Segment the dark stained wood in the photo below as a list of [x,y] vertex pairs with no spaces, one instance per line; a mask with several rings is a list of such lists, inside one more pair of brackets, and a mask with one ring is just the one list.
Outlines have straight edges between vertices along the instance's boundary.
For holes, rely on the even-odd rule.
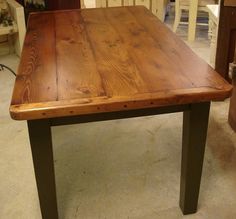
[[229,116],[228,120],[230,125],[235,132],[236,132],[236,78],[235,78],[231,81],[233,81],[233,91],[232,96],[230,100],[229,115]]
[[207,64],[193,53],[183,42],[144,7],[126,7],[79,10],[38,13],[31,15],[20,65],[13,94],[10,110],[12,118],[19,120],[39,119],[88,114],[146,108],[202,102],[214,100],[222,100],[229,97],[232,87]]
[[63,0],[58,0],[58,9],[77,9],[75,8],[79,9],[80,7],[80,0],[65,0],[67,1]]
[[236,4],[236,1],[234,0],[224,0],[224,5],[227,6],[234,6],[235,8]]
[[[220,10],[220,15],[218,35],[217,49],[216,58],[216,71],[217,71],[225,78],[229,81],[231,81],[229,77],[229,64],[233,62],[235,62],[236,63],[235,45],[236,47],[236,1],[227,0],[223,0],[221,1]],[[232,81],[234,87],[232,95],[230,102],[229,114],[228,119],[229,123],[234,130],[236,131],[236,82],[235,77]]]
[[234,69],[232,73],[232,78],[233,90],[232,95],[230,100],[229,113],[228,120],[230,125],[235,132],[236,132],[236,47],[235,45],[234,59],[234,63],[233,61],[234,67]]
[[56,126],[72,124],[78,124],[92,122],[102,121],[113,120],[129,118],[156,115],[168,113],[173,113],[187,111],[191,109],[191,106],[192,105],[188,104],[186,105],[170,106],[166,107],[162,107],[145,109],[139,109],[124,111],[126,110],[113,112],[98,113],[94,114],[84,115],[65,117],[55,118],[49,119],[50,121],[51,126]]
[[180,195],[180,206],[182,210],[183,214],[191,214],[197,212],[197,207],[200,185],[202,170],[205,148],[206,139],[208,126],[208,118],[209,116],[210,102],[194,104],[190,105],[190,110],[184,111],[183,122],[182,158],[181,167],[181,172]]
[[79,9],[80,7],[80,0],[65,0],[67,1],[63,0],[45,0],[46,6],[48,10],[54,10],[75,9]]
[[230,81],[230,79],[228,75],[229,67],[229,62],[230,64],[233,60],[234,56],[234,51],[236,40],[236,7],[225,6],[225,1],[226,0],[222,0],[220,4],[220,15],[218,33],[217,50],[216,55],[216,59],[215,68],[217,72],[221,74],[224,78]]
[[58,217],[57,205],[55,180],[54,167],[53,153],[51,133],[51,129],[50,125],[49,120],[35,120],[31,121],[28,121],[28,128],[30,141],[33,160],[36,180],[38,192],[41,211],[42,217],[44,219],[57,219]]

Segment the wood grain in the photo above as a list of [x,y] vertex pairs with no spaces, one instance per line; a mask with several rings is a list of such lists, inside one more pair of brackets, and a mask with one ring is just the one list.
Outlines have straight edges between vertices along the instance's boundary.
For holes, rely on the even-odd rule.
[[102,86],[102,82],[101,78],[97,72],[96,60],[94,58],[91,46],[87,38],[85,27],[79,14],[75,11],[76,12],[70,12],[70,17],[65,13],[58,13],[54,14],[56,22],[55,26],[56,30],[56,41],[57,63],[58,85],[59,89],[58,90],[58,97],[60,100],[67,99],[94,97],[104,95],[104,90]]
[[144,7],[138,6],[134,7],[123,7],[62,11],[38,13],[31,15],[20,65],[13,94],[10,110],[12,118],[19,120],[27,120],[86,114],[155,107],[186,104],[215,100],[222,100],[230,96],[232,87],[207,64],[193,53],[182,41]]
[[106,15],[103,10],[100,10],[96,13],[88,13],[91,11],[85,11],[81,13],[84,18],[84,23],[86,24],[86,28],[88,36],[88,40],[90,41],[91,45],[97,64],[98,73],[99,73],[102,79],[104,88],[108,97],[131,95],[139,93],[147,92],[147,84],[143,81],[137,65],[132,58],[127,50],[126,44],[120,36],[113,25],[110,24]]
[[38,103],[39,102],[50,101],[55,101],[58,99],[57,94],[57,78],[55,46],[55,38],[54,25],[55,23],[53,14],[48,13],[43,16],[33,16],[32,15],[33,19],[30,18],[30,24],[27,31],[18,72],[16,79],[12,101],[12,105],[18,104],[35,102],[36,99]]

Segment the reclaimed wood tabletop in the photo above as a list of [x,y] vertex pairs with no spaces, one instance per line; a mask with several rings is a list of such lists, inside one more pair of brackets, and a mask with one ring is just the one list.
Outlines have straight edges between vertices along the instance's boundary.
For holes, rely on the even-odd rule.
[[135,109],[177,105],[224,99],[230,96],[232,87],[204,61],[200,58],[179,38],[144,7],[122,7],[78,10],[57,11],[31,14],[29,21],[20,64],[14,88],[10,111],[12,118],[18,120],[27,120],[79,115]]

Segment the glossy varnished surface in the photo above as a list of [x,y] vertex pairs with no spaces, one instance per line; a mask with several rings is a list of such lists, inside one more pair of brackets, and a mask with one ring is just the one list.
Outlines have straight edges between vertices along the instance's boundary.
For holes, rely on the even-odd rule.
[[188,47],[144,7],[121,7],[117,8],[94,9],[63,11],[34,14],[30,16],[28,28],[22,56],[14,89],[10,112],[13,119],[26,120],[105,112],[184,104],[215,100],[222,100],[228,97],[231,91],[231,86],[226,82],[203,61],[194,54]]

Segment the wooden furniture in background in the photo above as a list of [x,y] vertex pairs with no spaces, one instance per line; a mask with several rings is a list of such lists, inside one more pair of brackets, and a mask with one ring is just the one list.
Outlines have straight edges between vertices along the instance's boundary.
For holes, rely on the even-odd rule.
[[146,7],[147,8],[162,21],[164,22],[165,18],[167,5],[169,2],[169,0],[96,0],[96,7],[110,7],[125,6],[142,5]]
[[18,56],[20,56],[22,51],[24,41],[26,30],[25,21],[24,10],[22,6],[14,0],[7,0],[7,1],[9,5],[10,10],[14,20],[16,21],[17,27],[17,32],[14,36],[14,43],[15,51]]
[[[216,56],[216,70],[225,78],[229,81],[231,81],[231,79],[228,73],[229,73],[229,64],[233,62],[234,62],[236,55],[235,56],[236,36],[236,2],[234,1],[228,0],[222,0],[220,6],[220,15],[218,33],[217,49]],[[234,89],[233,90],[233,94],[230,100],[229,115],[229,123],[234,130],[235,132],[236,130],[236,84],[235,75],[233,81],[232,79]]]
[[101,8],[41,13],[36,13],[30,16],[26,38],[17,76],[10,108],[11,118],[18,120],[27,120],[36,178],[42,215],[44,219],[58,219],[57,210],[51,132],[51,126],[134,117],[183,111],[183,141],[180,192],[180,206],[184,214],[196,213],[199,191],[207,130],[210,101],[215,100],[223,100],[230,95],[232,87],[226,81],[201,59],[167,27],[144,7],[138,6],[134,7]]
[[82,3],[85,1],[75,0],[65,0],[67,1],[63,0],[45,0],[46,8],[46,9],[51,10],[74,9],[78,9],[84,4],[80,4],[80,2]]
[[[219,72],[223,77],[229,81],[231,81],[228,74],[229,70],[229,63],[233,62],[234,56],[234,51],[236,39],[236,7],[232,6],[225,6],[225,0],[222,0],[220,4],[220,14],[219,18],[218,35],[217,45],[216,60],[215,68],[217,72]],[[229,1],[227,1],[227,5],[229,5]]]
[[[235,48],[233,64],[234,69],[232,69],[231,75],[233,86],[233,93],[230,101],[229,116],[229,123],[236,133],[236,47]],[[236,10],[235,12],[236,5],[236,1],[234,0],[225,0],[224,5],[225,6],[234,7],[234,14],[235,16]],[[234,23],[234,38],[231,42],[233,41],[235,45],[236,45],[235,40],[236,42],[236,26]],[[233,18],[236,19],[236,17]],[[235,23],[235,20],[234,21]]]
[[207,5],[207,9],[209,13],[209,29],[208,33],[210,40],[210,52],[211,50],[210,57],[210,62],[213,68],[215,68],[216,50],[217,43],[217,39],[219,16],[219,5],[217,4],[213,4],[215,5]]
[[218,33],[217,49],[216,60],[216,70],[225,78],[229,81],[233,81],[233,92],[232,96],[230,100],[229,115],[228,121],[232,128],[236,131],[236,85],[235,74],[232,74],[233,77],[230,77],[229,72],[229,64],[235,62],[235,57],[236,57],[235,53],[236,39],[236,0],[222,0],[220,6],[220,15]]
[[44,0],[44,7],[39,8],[31,7],[33,8],[28,8],[26,2],[26,0],[16,0],[24,7],[25,11],[26,20],[28,20],[28,17],[30,13],[35,12],[51,10],[60,10],[75,9],[84,8],[84,0],[48,0]]
[[225,0],[224,3],[225,7],[226,6],[236,7],[236,1],[234,0]]
[[[46,8],[46,9],[51,10],[70,9],[73,9],[80,8],[80,0],[44,0]],[[15,0],[23,6],[25,6],[25,0]],[[82,6],[82,3],[81,4]]]
[[5,35],[11,36],[8,38],[9,42],[9,48],[13,46],[12,45],[14,46],[14,50],[17,55],[20,56],[22,51],[25,34],[26,30],[25,23],[24,10],[22,6],[14,0],[7,0],[8,7],[10,11],[10,13],[13,19],[13,25],[11,26],[4,27],[0,27],[0,36]]
[[[175,0],[175,19],[173,29],[174,32],[176,32],[179,25],[180,24],[184,24],[188,23],[189,24],[188,33],[188,40],[190,41],[194,41],[195,39],[196,30],[197,20],[197,12],[200,11],[208,12],[206,6],[208,4],[215,4],[216,1],[214,0]],[[182,9],[183,10],[188,10],[189,12],[189,22],[181,22]],[[201,23],[197,23],[200,25],[205,25],[207,24]]]
[[233,88],[233,92],[230,100],[229,115],[228,119],[229,123],[234,131],[236,132],[236,46],[235,48],[234,59],[233,63],[230,64],[231,68],[230,71],[232,80]]
[[4,0],[0,0],[0,55],[4,55],[6,54],[13,53],[14,52],[14,48],[13,37],[18,31],[16,22],[13,19],[12,15],[11,15],[8,3]]

